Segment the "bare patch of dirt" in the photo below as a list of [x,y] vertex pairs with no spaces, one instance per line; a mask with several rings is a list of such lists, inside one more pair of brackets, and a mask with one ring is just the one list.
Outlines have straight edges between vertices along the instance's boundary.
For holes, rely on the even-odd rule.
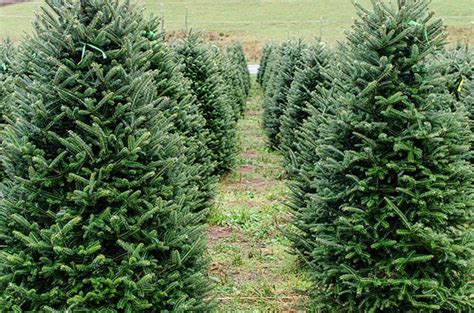
[[219,243],[227,241],[232,236],[237,236],[237,240],[231,240],[240,246],[242,245],[246,246],[248,242],[241,230],[232,227],[226,226],[216,226],[208,227],[208,243],[209,247],[212,247]]
[[249,200],[236,200],[234,201],[230,201],[226,207],[231,208],[240,208],[244,207],[249,208],[253,208],[257,207],[255,201]]
[[[202,32],[202,35],[205,41],[212,43],[224,48],[236,41],[240,41],[243,47],[247,60],[252,63],[257,63],[261,56],[262,50],[262,42],[256,41],[248,41],[242,40],[243,35],[238,32]],[[165,37],[167,41],[172,41],[176,39],[181,39],[186,38],[187,32],[179,31],[171,31],[167,32]]]
[[255,110],[249,110],[244,113],[248,116],[259,116],[262,114],[259,111]]
[[246,151],[241,154],[241,156],[245,159],[254,159],[258,157],[258,155],[257,151],[251,150],[250,151]]
[[244,181],[243,183],[247,186],[258,189],[266,187],[268,185],[268,181],[264,179],[258,178],[252,178]]
[[455,45],[458,43],[474,43],[474,28],[473,26],[469,27],[449,26],[448,29],[448,39],[451,45]]
[[241,44],[243,44],[244,51],[248,61],[252,62],[253,63],[258,63],[258,60],[260,60],[262,52],[262,43],[258,41],[245,41]]
[[208,229],[208,239],[209,245],[214,245],[220,241],[229,237],[234,234],[237,230],[234,229],[230,227],[213,226]]
[[238,170],[238,172],[243,174],[255,172],[256,171],[256,167],[252,165],[245,165],[241,166]]

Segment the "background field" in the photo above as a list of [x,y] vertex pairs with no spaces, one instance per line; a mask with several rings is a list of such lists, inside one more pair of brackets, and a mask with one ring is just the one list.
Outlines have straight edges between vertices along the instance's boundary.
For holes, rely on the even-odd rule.
[[[159,15],[163,13],[165,20],[165,28],[169,31],[181,31],[185,29],[187,20],[187,27],[207,31],[209,40],[225,43],[237,39],[243,42],[249,60],[254,60],[258,58],[262,44],[270,39],[279,40],[295,37],[311,38],[320,36],[326,41],[333,44],[344,37],[343,30],[348,29],[352,23],[355,12],[351,0],[139,0],[135,2],[145,5],[147,11]],[[432,0],[432,7],[439,16],[443,17],[449,28],[451,41],[468,40],[474,44],[474,0]],[[45,1],[37,1],[0,7],[0,39],[11,38],[15,41],[19,40],[23,33],[31,31],[31,24],[34,18],[34,11],[40,7]],[[370,0],[359,0],[363,4],[368,4]]]

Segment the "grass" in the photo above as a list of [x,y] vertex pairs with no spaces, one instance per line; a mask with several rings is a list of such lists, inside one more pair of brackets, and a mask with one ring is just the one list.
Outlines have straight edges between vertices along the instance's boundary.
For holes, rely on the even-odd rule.
[[[239,39],[244,43],[249,59],[256,59],[259,55],[262,44],[269,40],[280,40],[292,37],[301,37],[309,39],[321,35],[324,40],[332,44],[344,38],[343,30],[348,29],[352,23],[355,12],[350,0],[200,0],[137,0],[137,2],[145,5],[147,11],[159,15],[162,10],[165,17],[165,28],[170,31],[178,31],[184,29],[187,15],[187,27],[209,31],[213,40],[226,42],[235,39]],[[432,0],[431,6],[449,27],[452,41],[467,39],[474,43],[474,7],[471,0]],[[9,37],[15,41],[19,40],[24,32],[30,32],[35,10],[45,1],[38,0],[33,2],[0,7],[0,40]],[[370,0],[358,0],[363,4],[368,4]]]
[[309,286],[304,274],[297,266],[296,258],[288,252],[288,243],[281,230],[286,228],[290,217],[287,209],[283,203],[287,190],[286,184],[282,177],[282,160],[278,154],[267,151],[260,123],[261,117],[261,91],[254,82],[245,116],[239,123],[239,134],[242,150],[239,163],[236,170],[222,180],[215,209],[210,219],[209,236],[209,251],[212,262],[210,275],[216,286],[214,293],[219,304],[218,311],[285,311],[300,310],[304,308],[305,298],[300,295]]

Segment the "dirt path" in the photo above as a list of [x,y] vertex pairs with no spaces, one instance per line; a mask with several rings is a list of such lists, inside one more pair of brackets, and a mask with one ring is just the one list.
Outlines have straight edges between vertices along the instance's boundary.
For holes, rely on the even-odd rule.
[[245,116],[239,123],[239,131],[242,150],[239,164],[236,170],[221,182],[215,210],[210,220],[209,237],[209,247],[212,263],[210,276],[216,284],[215,294],[219,304],[219,311],[241,310],[278,311],[291,311],[301,309],[303,301],[298,292],[308,287],[303,274],[299,272],[294,257],[287,252],[288,243],[279,229],[287,226],[289,215],[283,203],[287,189],[281,177],[282,170],[281,159],[277,154],[268,152],[265,147],[265,138],[260,124],[261,116],[261,91],[254,82]]

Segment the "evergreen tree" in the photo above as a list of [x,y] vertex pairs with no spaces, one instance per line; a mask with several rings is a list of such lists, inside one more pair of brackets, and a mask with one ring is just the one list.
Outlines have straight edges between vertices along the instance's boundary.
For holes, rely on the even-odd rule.
[[275,81],[274,77],[278,74],[278,66],[280,61],[280,57],[282,52],[282,45],[277,45],[275,44],[269,53],[267,63],[265,67],[265,71],[262,75],[262,81],[261,85],[264,92],[264,97],[269,97],[273,90],[272,86],[274,85]]
[[174,125],[162,107],[166,107],[167,98],[157,94],[155,72],[148,70],[150,53],[142,53],[146,43],[141,27],[142,15],[127,2],[121,4],[113,0],[85,0],[78,3],[73,0],[48,0],[48,6],[35,22],[36,34],[24,42],[19,57],[20,76],[14,87],[15,119],[2,131],[5,170],[11,181],[2,190],[4,197],[0,202],[0,311],[94,311],[98,310],[136,312],[140,311],[203,310],[208,307],[204,299],[209,287],[205,275],[207,263],[203,255],[205,247],[202,214],[192,213],[196,202],[196,190],[187,183],[195,168],[188,164],[183,136],[173,131]]
[[463,85],[462,88],[461,93],[463,101],[467,110],[469,114],[471,130],[472,131],[474,132],[474,77],[471,77],[471,79],[466,80]]
[[194,165],[196,169],[195,175],[188,180],[189,184],[197,186],[198,190],[199,200],[195,205],[194,211],[201,211],[209,208],[214,197],[217,178],[213,173],[215,165],[211,157],[211,152],[208,147],[209,141],[209,133],[205,126],[206,122],[197,105],[197,101],[191,90],[191,83],[184,77],[182,64],[176,63],[175,52],[164,42],[164,34],[158,31],[160,20],[152,18],[148,20],[142,20],[143,35],[146,37],[143,52],[149,56],[150,67],[154,72],[154,83],[158,93],[162,98],[162,110],[165,116],[173,120],[173,132],[178,132],[184,137],[183,141],[187,148],[186,155],[190,163]]
[[302,56],[301,63],[296,70],[287,98],[287,105],[281,118],[281,150],[285,159],[285,166],[287,173],[291,176],[295,176],[297,169],[295,165],[295,155],[298,149],[298,134],[303,123],[309,114],[309,105],[311,105],[312,94],[322,88],[330,88],[331,83],[323,73],[329,63],[329,59],[330,53],[326,46],[323,42],[318,41],[303,51]]
[[246,98],[249,93],[251,84],[250,75],[243,47],[239,42],[235,42],[227,48],[227,53],[228,57],[232,64],[234,64],[238,67],[239,71],[244,87],[244,93]]
[[317,192],[309,197],[299,210],[295,245],[306,241],[313,250],[305,255],[314,285],[312,294],[314,307],[330,312],[397,312],[442,311],[467,312],[473,309],[472,290],[472,238],[469,234],[472,220],[473,199],[472,190],[473,174],[471,164],[466,161],[471,136],[465,111],[449,96],[437,92],[439,80],[432,76],[426,62],[444,44],[445,36],[441,20],[433,20],[426,0],[399,0],[397,9],[378,1],[373,1],[374,8],[372,12],[356,4],[358,19],[348,37],[344,75],[352,77],[338,96],[339,106],[335,114],[319,126],[319,140],[312,145],[319,159],[311,170],[314,178],[311,182]]
[[7,41],[0,42],[0,124],[5,123],[5,119],[4,115],[8,114],[8,108],[6,104],[8,95],[11,94],[10,88],[12,81],[12,72],[13,60],[16,49],[13,46],[10,40],[5,40]]
[[446,83],[446,90],[458,100],[463,101],[463,97],[467,95],[464,87],[469,81],[474,79],[474,51],[466,45],[460,45],[454,49],[446,49],[436,54],[432,61],[433,73],[440,73]]
[[225,55],[216,47],[214,57],[217,62],[219,70],[219,74],[224,78],[225,83],[224,85],[225,93],[227,96],[233,110],[233,116],[235,121],[239,120],[244,110],[246,102],[246,98],[245,91],[244,82],[241,75],[240,65],[235,63],[235,60],[231,59],[229,54]]
[[209,133],[209,139],[208,146],[211,152],[211,159],[216,165],[214,174],[221,174],[231,169],[235,164],[237,153],[236,128],[236,123],[233,117],[233,110],[230,102],[225,92],[225,80],[220,74],[219,67],[215,59],[212,50],[203,42],[197,33],[190,33],[185,39],[175,43],[174,48],[177,54],[178,59],[183,65],[183,74],[191,82],[191,89],[197,100],[196,104],[200,112],[204,117],[206,121],[206,128]]
[[[0,42],[0,129],[3,128],[7,118],[10,114],[11,109],[8,104],[10,100],[12,93],[12,88],[14,77],[13,70],[13,61],[16,50],[13,46],[10,40],[5,40],[7,41]],[[0,163],[0,183],[5,178],[3,164]],[[0,140],[1,143],[1,137]]]
[[281,117],[287,106],[287,96],[294,78],[295,73],[299,63],[300,63],[303,51],[306,46],[300,39],[296,41],[289,41],[283,44],[277,65],[275,65],[275,75],[270,79],[273,81],[270,87],[266,89],[264,102],[263,106],[264,110],[263,117],[263,126],[268,138],[270,148],[277,149],[280,147],[280,135]]
[[274,43],[267,43],[264,47],[262,53],[259,69],[257,75],[257,83],[259,83],[262,87],[264,80],[265,74],[267,70],[270,56],[274,47]]
[[460,45],[454,49],[447,49],[439,52],[431,62],[432,70],[433,74],[437,75],[441,74],[441,77],[445,83],[442,87],[458,101],[465,105],[470,117],[471,123],[471,130],[474,130],[474,90],[472,89],[474,78],[474,51],[467,45]]

